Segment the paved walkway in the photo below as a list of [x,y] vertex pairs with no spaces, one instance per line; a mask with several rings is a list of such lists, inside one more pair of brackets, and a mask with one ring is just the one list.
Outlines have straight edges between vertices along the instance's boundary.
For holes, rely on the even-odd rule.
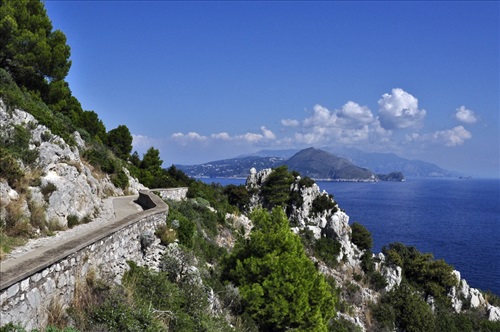
[[123,219],[133,214],[143,211],[142,207],[134,202],[138,198],[138,194],[134,196],[113,197],[114,219],[102,220],[77,226],[67,231],[61,231],[52,237],[37,239],[28,243],[21,253],[0,261],[0,289],[13,278],[17,278],[21,275],[28,274],[44,265],[47,261],[52,260],[62,252],[78,247],[94,238],[100,233],[118,226]]

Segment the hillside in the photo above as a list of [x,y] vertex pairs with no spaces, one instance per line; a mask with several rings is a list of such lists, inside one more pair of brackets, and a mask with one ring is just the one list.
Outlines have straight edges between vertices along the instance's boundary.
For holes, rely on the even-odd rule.
[[[319,149],[311,148],[301,150],[288,150],[279,152],[267,151],[262,151],[260,156],[248,156],[211,162],[199,165],[175,165],[189,176],[196,177],[245,177],[249,169],[254,168],[259,171],[268,168],[273,168],[282,165],[286,165],[291,169],[311,178],[338,181],[374,181],[381,180],[402,181],[404,177],[403,173],[393,174],[389,177],[382,174],[378,175],[368,169],[359,167],[348,160]],[[280,155],[281,157],[271,156],[274,154]]]
[[358,167],[346,159],[338,157],[334,155],[318,149],[313,148],[309,148],[300,151],[285,162],[289,169],[294,170],[306,176],[316,179],[323,179],[345,181],[376,181],[376,175],[370,170]]
[[[147,266],[130,260],[123,268],[127,270],[121,279],[102,272],[103,260],[94,253],[97,263],[87,257],[80,260],[88,266],[83,279],[64,272],[64,277],[49,282],[47,288],[76,278],[74,292],[42,301],[39,282],[43,271],[3,290],[0,296],[0,331],[25,332],[28,327],[23,319],[3,325],[13,305],[22,313],[27,302],[37,304],[37,313],[46,323],[32,331],[70,332],[85,331],[194,331],[447,331],[500,331],[500,298],[471,287],[445,262],[400,243],[387,244],[382,253],[372,253],[371,233],[359,223],[349,224],[349,217],[338,203],[309,177],[315,176],[341,180],[375,180],[374,172],[353,165],[347,160],[313,148],[300,151],[286,162],[280,158],[248,158],[246,166],[272,166],[258,172],[252,167],[245,186],[208,185],[189,177],[175,166],[163,169],[159,151],[152,146],[142,157],[132,151],[132,137],[125,124],[108,131],[95,112],[83,110],[65,80],[71,64],[64,34],[53,30],[41,1],[2,1],[0,7],[3,46],[0,50],[0,241],[0,259],[33,238],[57,242],[58,234],[81,224],[109,217],[108,197],[136,194],[138,189],[181,186],[188,187],[187,198],[181,201],[168,201],[168,214],[152,232],[144,232],[130,240],[116,239],[116,251],[120,252],[120,241],[128,242],[140,256],[153,255]],[[228,160],[217,166],[242,175],[238,162]],[[15,294],[22,295],[16,303],[9,302]],[[25,297],[23,292],[29,287],[33,289]],[[302,176],[291,169],[306,171]],[[67,264],[76,264],[77,259],[70,259]],[[61,270],[58,261],[53,270]]]
[[244,157],[214,161],[198,165],[176,165],[176,167],[184,172],[189,176],[197,178],[198,177],[234,177],[245,178],[248,174],[248,170],[252,168],[260,169],[273,168],[282,164],[287,159],[279,157],[267,157],[247,156]]
[[353,148],[340,148],[338,149],[326,149],[329,151],[345,158],[357,165],[361,167],[365,167],[377,173],[401,172],[408,177],[445,177],[456,176],[459,174],[444,169],[434,164],[419,160],[411,160],[403,158],[393,153],[369,153]]

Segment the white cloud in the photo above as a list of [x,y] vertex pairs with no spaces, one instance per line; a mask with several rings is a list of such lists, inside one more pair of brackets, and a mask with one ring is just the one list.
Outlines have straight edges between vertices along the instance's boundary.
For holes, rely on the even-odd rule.
[[342,124],[349,126],[353,125],[355,126],[361,124],[369,124],[374,121],[374,117],[372,113],[369,108],[365,106],[361,106],[353,101],[348,101],[342,108],[341,110],[337,112],[338,120]]
[[472,138],[472,134],[468,131],[462,126],[458,126],[451,129],[445,130],[437,131],[433,133],[423,134],[414,133],[406,135],[407,141],[414,142],[429,142],[442,145],[449,147],[453,147],[463,145],[465,141]]
[[290,119],[282,119],[281,122],[282,125],[286,127],[295,127],[299,126],[300,122],[298,120]]
[[211,133],[210,137],[217,140],[229,140],[231,139],[230,135],[226,132],[220,132],[222,133],[212,134]]
[[180,133],[175,133],[170,136],[173,138],[173,139],[185,142],[190,141],[206,141],[208,138],[205,136],[203,136],[195,132],[190,132],[186,134]]
[[471,124],[477,122],[477,118],[472,110],[467,109],[467,108],[463,105],[456,109],[455,118],[460,121],[464,123]]
[[361,142],[367,142],[381,140],[391,135],[391,132],[386,130],[380,126],[380,122],[372,113],[368,107],[360,105],[352,101],[348,101],[340,110],[331,111],[320,105],[315,105],[313,109],[313,115],[303,120],[302,126],[295,135],[294,138],[297,143],[308,144],[319,144],[340,143],[350,145]]
[[462,126],[457,126],[452,129],[448,130],[438,131],[433,134],[435,140],[443,142],[447,146],[451,146],[449,147],[455,146],[462,145],[466,139],[472,139],[472,134],[468,131]]
[[418,99],[398,87],[394,89],[392,89],[392,94],[385,93],[378,102],[380,107],[379,110],[380,122],[385,129],[400,129],[412,127],[420,127],[427,112],[418,108]]
[[263,127],[262,125],[261,130],[263,134],[263,138],[264,137],[267,139],[273,140],[276,139],[276,136],[271,130],[267,129],[264,125]]

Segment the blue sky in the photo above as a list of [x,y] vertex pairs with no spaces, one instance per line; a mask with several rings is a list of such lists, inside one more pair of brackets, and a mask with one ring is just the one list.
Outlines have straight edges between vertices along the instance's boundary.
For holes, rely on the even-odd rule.
[[352,146],[365,151],[394,152],[403,157],[433,162],[445,168],[477,176],[500,177],[500,135],[499,2],[493,2],[150,2],[46,1],[45,5],[55,28],[65,32],[72,50],[72,67],[67,79],[74,94],[81,102],[84,109],[97,111],[109,131],[121,124],[127,125],[134,137],[134,149],[142,155],[151,145],[159,149],[165,166],[173,164],[194,164],[232,157],[265,149]]

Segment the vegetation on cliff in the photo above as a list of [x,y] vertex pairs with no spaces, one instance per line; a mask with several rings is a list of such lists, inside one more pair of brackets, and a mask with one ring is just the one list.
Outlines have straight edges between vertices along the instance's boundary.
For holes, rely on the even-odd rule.
[[[152,146],[142,157],[132,151],[130,131],[123,124],[108,132],[95,111],[84,111],[65,80],[70,67],[70,49],[62,32],[54,31],[41,1],[8,0],[0,2],[0,98],[10,111],[19,108],[29,112],[54,135],[62,137],[69,145],[76,146],[75,131],[85,140],[83,159],[109,176],[117,187],[126,188],[128,179],[124,172],[124,166],[147,187],[188,186],[188,200],[179,203],[169,202],[171,212],[164,226],[155,231],[168,252],[163,257],[157,271],[131,263],[119,286],[100,279],[91,271],[76,289],[74,299],[67,311],[53,305],[49,317],[50,331],[100,330],[107,331],[357,331],[359,326],[345,319],[360,301],[361,285],[377,294],[365,314],[365,327],[370,330],[443,331],[499,331],[500,322],[487,322],[479,309],[457,314],[451,311],[447,294],[458,283],[449,264],[398,243],[384,247],[387,264],[402,267],[403,280],[390,291],[385,291],[385,280],[375,269],[375,260],[371,252],[372,236],[361,224],[352,224],[352,240],[361,259],[359,265],[347,284],[339,284],[319,271],[343,273],[348,260],[336,235],[315,238],[308,228],[292,234],[290,227],[299,224],[299,220],[290,221],[290,214],[305,202],[301,193],[315,184],[308,176],[298,180],[298,172],[289,172],[286,166],[275,168],[262,184],[259,200],[263,206],[249,215],[255,227],[248,233],[242,224],[236,224],[227,216],[242,217],[249,209],[256,191],[240,186],[209,185],[188,177],[174,166],[164,170],[159,151]],[[40,185],[36,171],[37,149],[30,147],[29,125],[14,128],[11,135],[0,134],[0,177],[18,192],[26,194],[29,186]],[[12,205],[0,221],[0,237],[2,245],[17,238],[29,236],[30,231],[21,227],[16,218],[19,207]],[[319,195],[312,201],[307,219],[341,212],[332,196]],[[348,176],[371,178],[372,174],[364,169],[354,169],[343,160],[337,160],[343,171],[329,172],[327,177],[344,179]],[[39,207],[32,206],[31,226],[40,228]],[[49,197],[55,188],[47,184],[41,191],[42,197]],[[23,327],[9,324],[0,331],[23,331]]]

